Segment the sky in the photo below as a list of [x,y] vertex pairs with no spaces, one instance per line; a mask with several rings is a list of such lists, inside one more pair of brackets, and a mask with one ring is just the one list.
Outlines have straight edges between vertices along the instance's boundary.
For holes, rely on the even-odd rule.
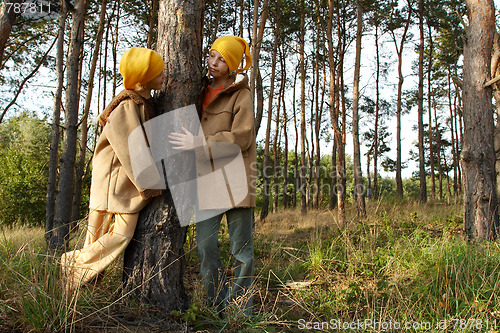
[[[53,98],[52,93],[55,87],[55,75],[46,69],[42,69],[40,73],[26,85],[25,89],[18,98],[18,104],[27,109],[34,110],[40,115],[50,115],[53,105]],[[414,143],[417,137],[417,133],[412,129],[417,123],[416,111],[402,116],[402,159],[408,163],[408,167],[402,171],[403,178],[411,177],[412,173],[418,169],[417,163],[409,160],[409,153],[411,149],[415,150]],[[373,72],[370,68],[374,53],[370,48],[368,40],[369,36],[365,36],[363,42],[364,48],[362,52],[361,88],[370,86],[371,76]],[[417,78],[413,76],[408,76],[411,72],[411,64],[416,55],[413,51],[413,46],[409,44],[405,48],[406,55],[404,58],[403,68],[405,79],[403,89],[407,89],[414,88],[417,84]],[[392,79],[384,87],[383,97],[389,100],[394,100],[396,92],[397,74],[393,65],[393,72],[388,76]],[[11,94],[10,87],[4,87],[0,86],[0,91],[3,97],[0,97],[0,110],[11,100],[7,97]],[[392,134],[391,137],[394,138],[396,134],[396,120],[393,116],[387,123]],[[367,149],[361,139],[362,161],[362,168],[364,175],[366,172],[366,158],[364,155]],[[347,134],[347,141],[346,152],[352,156],[352,135],[349,131]],[[396,144],[395,139],[392,139],[390,143],[391,151],[388,155],[395,160]],[[347,72],[346,73],[347,81],[352,83],[352,74],[353,68],[346,65]],[[323,143],[322,152],[330,155],[332,144]],[[261,128],[258,139],[262,139],[266,121],[265,117],[262,121]],[[95,117],[99,111],[94,101],[91,108]],[[394,45],[388,43],[383,47],[387,48],[387,52],[393,52]],[[394,177],[394,173],[384,173],[380,166],[379,171],[384,176]],[[363,119],[360,121],[360,132],[366,131],[363,127]],[[500,0],[494,0],[496,8],[500,8]],[[354,59],[354,52],[346,58]],[[352,87],[350,87],[350,93],[352,98]],[[93,90],[97,92],[97,85]],[[102,109],[104,106],[98,106]],[[267,109],[267,102],[265,106]]]

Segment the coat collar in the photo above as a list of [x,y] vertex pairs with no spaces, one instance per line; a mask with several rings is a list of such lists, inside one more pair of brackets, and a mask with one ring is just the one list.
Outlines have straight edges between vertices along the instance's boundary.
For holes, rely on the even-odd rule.
[[[230,93],[249,86],[248,85],[249,80],[247,75],[245,74],[240,73],[238,74],[237,74],[234,82],[230,85],[222,90],[219,94],[226,93]],[[211,82],[211,79],[208,83],[208,86]]]
[[153,107],[146,99],[133,90],[126,89],[119,93],[110,103],[101,114],[98,119],[100,124],[104,126],[111,113],[123,100],[130,99],[138,105],[144,104],[144,108],[145,107],[150,117],[151,117],[154,112]]

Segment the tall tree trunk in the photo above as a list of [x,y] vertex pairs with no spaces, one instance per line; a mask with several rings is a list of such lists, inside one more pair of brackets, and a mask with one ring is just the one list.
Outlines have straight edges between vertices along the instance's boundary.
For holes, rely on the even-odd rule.
[[419,45],[418,72],[418,136],[419,158],[419,172],[420,194],[420,203],[427,203],[427,192],[426,179],[425,164],[424,141],[423,114],[423,101],[424,97],[423,92],[423,87],[424,73],[423,69],[424,53],[424,4],[424,0],[419,0],[419,34],[420,38]]
[[304,49],[305,41],[305,0],[301,0],[300,5],[300,35],[299,39],[300,47],[299,45],[301,82],[301,93],[300,97],[301,105],[300,139],[301,145],[301,157],[300,180],[301,206],[301,214],[304,215],[307,213],[306,182],[306,176],[305,172],[306,164],[305,139],[306,141],[305,120],[305,80],[306,82],[305,73],[305,53]]
[[48,179],[46,203],[45,232],[46,241],[48,244],[53,228],[54,214],[56,195],[59,144],[60,136],[60,116],[62,97],[64,70],[64,39],[67,14],[67,10],[65,4],[65,0],[61,0],[61,4],[59,16],[59,25],[56,56],[56,90],[54,96],[54,101],[52,123],[51,139],[49,163]]
[[147,48],[152,48],[153,44],[156,42],[155,38],[157,35],[155,32],[155,27],[157,26],[158,20],[158,10],[159,0],[151,0],[151,9],[149,13],[149,22],[147,42]]
[[[284,90],[282,96],[283,118],[283,127],[284,145],[283,168],[283,197],[282,201],[283,205],[283,209],[288,209],[288,190],[287,192],[288,184],[288,124],[288,118],[286,104],[286,100]],[[281,59],[282,81],[286,83],[286,61],[285,56],[282,56]]]
[[455,144],[456,140],[454,128],[454,116],[453,107],[451,99],[451,73],[448,73],[448,100],[450,116],[450,121],[451,143],[452,147],[453,167],[453,192],[454,196],[458,196],[458,181],[457,177],[458,173],[457,166],[458,168],[458,151]]
[[466,28],[466,42],[464,46],[464,130],[462,159],[464,171],[464,224],[466,235],[472,240],[495,239],[498,229],[498,202],[496,193],[495,172],[494,129],[492,109],[491,104],[492,94],[491,87],[482,86],[490,77],[490,67],[494,33],[495,29],[495,8],[492,0],[482,0],[478,1],[466,0],[466,4],[468,11],[469,24]]
[[377,22],[375,26],[375,38],[376,60],[376,70],[375,87],[376,91],[375,112],[374,128],[373,149],[373,186],[372,197],[377,199],[378,191],[378,150],[379,146],[378,129],[379,124],[380,102],[380,61],[379,38],[379,30],[378,17]]
[[[252,35],[251,47],[252,57],[252,61],[250,85],[252,96],[257,97],[257,103],[253,102],[256,108],[255,124],[256,134],[257,135],[260,128],[263,112],[263,95],[259,94],[259,78],[261,78],[259,67],[260,50],[261,48],[265,26],[269,10],[269,0],[264,0],[262,10],[260,14],[260,24],[258,20],[259,16],[259,0],[254,0],[253,16]],[[258,99],[262,96],[262,100]],[[260,84],[262,84],[261,80]]]
[[436,197],[435,188],[435,178],[434,145],[433,133],[432,116],[432,75],[433,53],[433,42],[432,29],[429,23],[428,25],[429,39],[429,50],[427,70],[427,74],[428,94],[427,92],[428,98],[427,97],[428,105],[428,123],[429,151],[430,165],[431,187],[431,197],[434,201]]
[[[167,313],[172,310],[184,310],[188,308],[189,302],[183,283],[183,273],[184,269],[183,248],[187,229],[179,225],[170,191],[166,190],[162,196],[156,198],[141,211],[133,239],[125,252],[124,262],[123,289],[125,295],[133,294],[138,302],[151,304]],[[159,112],[167,112],[174,109],[196,103],[201,83],[202,36],[203,0],[160,0],[157,50],[165,60],[167,77],[166,89],[157,98]],[[183,165],[168,165],[169,169],[189,170],[189,163],[194,163],[194,160],[186,160]],[[164,160],[166,165],[173,162]]]
[[119,34],[120,12],[121,7],[120,6],[120,1],[122,0],[115,0],[117,5],[116,16],[115,30],[113,35],[112,52],[113,61],[113,65],[112,96],[113,99],[116,95],[117,81],[117,70],[118,58],[117,53]]
[[437,110],[436,103],[434,103],[434,117],[436,133],[436,151],[437,157],[439,185],[439,192],[440,200],[443,200],[443,171],[441,157],[441,134],[439,130],[437,113],[436,108]]
[[392,37],[396,48],[396,52],[398,57],[398,85],[397,98],[396,115],[397,119],[396,138],[397,148],[396,155],[397,153],[396,164],[396,179],[397,195],[402,198],[403,196],[402,172],[401,143],[401,123],[402,101],[402,95],[403,91],[402,88],[404,80],[402,71],[403,51],[404,45],[406,41],[406,38],[410,23],[411,23],[411,13],[412,13],[410,0],[407,1],[408,9],[408,16],[404,27],[403,34],[400,41],[399,45],[398,45],[396,37],[393,31],[391,31]]
[[212,42],[216,40],[217,36],[220,19],[222,12],[221,10],[222,0],[218,0],[217,3],[217,10],[215,10],[215,23],[212,32],[211,40]]
[[[3,57],[5,50],[6,45],[16,19],[20,12],[13,10],[12,6],[18,4],[25,2],[22,0],[4,0],[0,10],[0,67],[3,62]],[[11,4],[10,6],[7,4]]]
[[[335,74],[336,64],[334,59],[333,34],[334,4],[334,0],[329,0],[328,9],[327,32],[328,55],[330,83],[329,107],[331,124],[334,132],[334,142],[332,156],[332,167],[335,168],[332,179],[332,199],[336,192],[338,209],[338,218],[341,225],[345,223],[345,214],[343,202],[343,195],[344,191],[341,185],[342,171],[344,170],[339,167],[342,165],[343,144],[343,137],[341,129],[339,127],[339,112],[336,83],[338,79]],[[334,206],[333,199],[329,205],[332,210]]]
[[78,80],[80,69],[80,59],[83,40],[81,31],[84,27],[84,18],[86,5],[85,0],[79,0],[75,3],[72,26],[67,68],[67,80],[65,108],[66,112],[65,130],[61,158],[57,197],[55,203],[54,224],[53,229],[47,240],[48,248],[53,251],[59,251],[64,249],[67,245],[69,229],[69,224],[71,221],[71,211],[73,195],[76,152],[77,148],[79,101],[79,84]]
[[360,78],[361,56],[363,21],[363,9],[360,0],[357,0],[357,22],[356,45],[355,65],[354,72],[353,99],[353,103],[352,107],[353,111],[352,123],[353,145],[354,152],[353,153],[354,181],[354,192],[358,213],[358,217],[366,217],[365,198],[365,192],[362,173],[361,164],[359,136],[359,112],[358,108],[359,102],[359,82]]
[[91,67],[88,76],[88,86],[85,104],[83,114],[83,118],[81,122],[81,128],[80,153],[75,174],[75,186],[72,213],[72,221],[75,221],[79,219],[79,209],[81,202],[82,186],[85,175],[88,131],[88,119],[93,93],[94,78],[97,65],[97,61],[99,57],[100,50],[104,29],[107,0],[102,0],[99,24],[94,48],[91,60]]
[[296,209],[297,203],[297,193],[299,180],[298,173],[298,150],[299,134],[297,122],[296,107],[296,92],[295,94],[296,89],[296,85],[298,72],[298,68],[297,68],[294,75],[293,92],[293,97],[292,101],[293,109],[292,114],[293,112],[293,117],[295,133],[294,161],[294,182],[293,186],[294,190],[292,198],[292,207]]
[[270,144],[271,126],[273,115],[272,109],[273,104],[276,67],[278,46],[279,28],[279,20],[277,20],[277,24],[274,30],[274,43],[272,56],[271,77],[269,94],[268,99],[268,105],[266,133],[264,147],[263,176],[263,200],[260,218],[262,220],[266,218],[269,212],[269,198],[270,192],[269,188],[271,167],[269,159],[270,153]]
[[339,6],[337,6],[337,20],[342,23],[337,25],[337,36],[340,44],[338,48],[339,50],[338,65],[336,81],[336,86],[339,88],[335,90],[335,109],[337,122],[341,121],[341,125],[339,131],[340,138],[337,145],[337,165],[336,163],[337,193],[338,220],[340,225],[345,225],[346,221],[346,215],[345,202],[347,186],[347,183],[345,149],[346,141],[346,120],[347,112],[345,92],[344,73],[344,60],[347,44],[346,27],[345,12],[340,12]]
[[[495,98],[496,110],[497,115],[495,125],[495,131],[494,146],[496,157],[496,162],[495,166],[496,174],[496,185],[497,197],[500,196],[500,86],[498,82],[493,85],[493,97]],[[496,30],[494,37],[493,47],[494,51],[492,55],[491,66],[491,75],[493,78],[500,77],[500,36]]]

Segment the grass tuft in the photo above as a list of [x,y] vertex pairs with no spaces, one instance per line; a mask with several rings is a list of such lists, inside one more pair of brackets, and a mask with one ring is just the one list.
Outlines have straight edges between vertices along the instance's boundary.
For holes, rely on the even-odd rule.
[[[499,242],[467,243],[462,231],[461,205],[434,203],[424,206],[408,202],[382,202],[368,203],[369,216],[361,220],[357,219],[354,206],[348,212],[346,225],[341,226],[337,223],[335,211],[311,211],[304,217],[295,209],[271,214],[266,220],[256,222],[255,239],[256,278],[254,289],[254,317],[247,318],[228,310],[225,319],[221,319],[214,310],[206,305],[203,287],[199,274],[199,263],[195,248],[193,227],[189,231],[186,246],[186,286],[191,297],[191,308],[185,312],[166,314],[162,322],[141,307],[120,300],[121,262],[117,263],[109,270],[100,285],[84,289],[75,297],[63,294],[57,259],[46,255],[42,229],[17,227],[0,231],[0,331],[61,332],[140,331],[177,332],[189,330],[195,332],[286,332],[303,331],[305,323],[321,326],[319,330],[336,330],[330,325],[357,322],[412,324],[411,330],[459,332],[468,331],[495,331],[500,324],[500,246]],[[223,229],[219,237],[224,264],[232,265],[227,234]],[[365,331],[384,331],[383,327],[373,325]]]

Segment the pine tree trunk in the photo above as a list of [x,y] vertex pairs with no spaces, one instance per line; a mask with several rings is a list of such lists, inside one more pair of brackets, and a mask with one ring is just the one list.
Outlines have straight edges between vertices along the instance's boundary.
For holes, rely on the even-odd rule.
[[427,97],[428,105],[428,117],[429,121],[428,123],[429,131],[428,129],[429,145],[430,170],[431,182],[431,197],[434,201],[436,197],[435,188],[435,172],[434,149],[433,129],[432,122],[432,75],[433,53],[433,41],[432,30],[430,25],[428,25],[429,35],[429,49],[427,70],[427,74],[428,94],[427,92],[428,98]]
[[83,119],[81,125],[80,153],[75,174],[75,187],[72,212],[72,221],[75,221],[79,219],[79,210],[81,202],[82,186],[85,175],[88,129],[88,117],[90,109],[93,93],[94,78],[101,44],[104,30],[105,16],[106,12],[107,0],[102,0],[101,5],[101,9],[99,25],[94,48],[91,60],[91,67],[88,76],[88,86],[85,105],[83,113]]
[[396,179],[397,195],[402,198],[403,196],[402,171],[402,159],[401,155],[402,151],[401,142],[401,123],[402,103],[403,85],[404,79],[402,71],[403,49],[406,39],[407,34],[411,20],[411,15],[412,11],[410,8],[411,2],[408,0],[408,16],[404,28],[403,34],[400,41],[399,46],[395,38],[394,32],[391,31],[392,37],[395,45],[398,58],[398,88],[397,97],[396,116],[397,120],[396,137],[397,148],[396,151],[397,156],[396,159]]
[[[493,87],[493,96],[495,100],[497,118],[496,116],[495,129],[494,146],[496,157],[495,169],[496,171],[496,187],[497,197],[500,196],[500,91],[500,87],[497,82]],[[500,76],[500,36],[497,31],[497,33],[495,33],[493,47],[494,51],[492,55],[491,65],[492,71],[492,77]]]
[[57,198],[55,204],[54,223],[51,235],[47,239],[48,248],[53,251],[59,251],[64,249],[67,245],[69,229],[69,224],[71,221],[71,213],[74,185],[75,164],[77,145],[77,134],[79,106],[79,88],[80,56],[83,40],[81,31],[84,25],[85,6],[85,0],[78,0],[75,4],[75,11],[73,15],[73,21],[72,25],[67,68],[67,80],[65,108],[66,112],[65,131],[61,158]]
[[464,129],[462,159],[464,174],[464,225],[466,234],[470,239],[477,240],[493,239],[497,236],[498,228],[498,202],[496,192],[495,169],[494,132],[493,116],[491,104],[492,94],[491,87],[482,87],[490,79],[490,66],[495,26],[495,8],[492,0],[482,0],[478,1],[466,0],[466,4],[468,11],[469,24],[466,30],[466,42],[464,46]]
[[293,110],[293,118],[294,124],[295,134],[294,159],[294,179],[292,201],[292,207],[296,209],[297,203],[297,192],[299,185],[298,186],[299,181],[298,172],[298,143],[299,133],[297,124],[296,105],[295,100],[296,102],[296,86],[298,71],[298,69],[296,69],[294,77],[293,89],[292,92],[293,96],[292,100]]
[[457,177],[458,173],[457,166],[458,168],[458,151],[455,144],[456,140],[454,128],[454,116],[453,107],[451,99],[451,72],[448,75],[448,99],[450,115],[450,121],[451,143],[452,147],[453,167],[453,187],[454,191],[453,192],[454,196],[458,196],[458,181]]
[[379,122],[380,104],[380,61],[379,38],[379,25],[377,20],[375,28],[375,37],[376,59],[376,77],[375,81],[376,89],[375,115],[374,126],[373,151],[373,187],[372,196],[374,199],[377,198],[378,192],[378,150],[379,146],[378,131]]
[[300,98],[301,104],[301,114],[300,131],[301,153],[300,183],[301,203],[301,214],[304,215],[307,213],[306,182],[306,173],[305,175],[306,164],[305,139],[306,141],[305,118],[305,80],[306,82],[305,73],[305,53],[304,49],[305,39],[305,0],[301,0],[300,4],[301,8],[300,21],[300,52],[300,62],[301,84],[301,94]]
[[157,26],[158,18],[158,10],[159,0],[151,0],[151,9],[149,13],[149,22],[147,44],[147,48],[152,48],[154,42],[155,43],[156,41],[155,36],[157,35],[155,32],[155,27]]
[[[256,109],[255,122],[256,136],[260,128],[263,112],[263,104],[264,102],[262,84],[262,79],[259,68],[260,51],[266,22],[269,10],[269,0],[264,0],[261,12],[259,16],[259,0],[254,0],[253,16],[251,49],[252,55],[252,62],[250,84],[252,95],[258,99],[254,103]],[[260,16],[260,24],[258,20]]]
[[23,3],[23,0],[8,0],[3,2],[1,9],[0,20],[0,69],[2,68],[4,51],[5,51],[5,46],[11,33],[12,28],[19,13],[14,10],[12,10],[12,6],[7,6],[7,4],[19,4]]
[[[166,190],[162,196],[156,198],[141,211],[133,239],[126,250],[124,260],[123,291],[124,295],[133,295],[137,301],[151,305],[167,313],[172,310],[186,310],[190,303],[183,284],[184,261],[183,256],[183,246],[186,234],[186,227],[180,227],[170,192]],[[157,51],[165,59],[167,78],[165,90],[157,98],[158,111],[162,113],[197,102],[201,84],[202,34],[203,0],[160,0]],[[183,165],[169,165],[172,161],[164,160],[166,168],[176,168],[180,170],[189,170],[189,166],[194,160],[183,161]]]
[[51,139],[49,163],[49,170],[47,190],[46,205],[45,234],[47,244],[50,240],[53,228],[54,214],[56,195],[59,144],[60,136],[60,116],[62,97],[64,70],[64,39],[66,23],[67,12],[65,4],[65,0],[61,0],[61,4],[59,20],[59,26],[56,56],[56,71],[57,79],[56,90],[54,96],[54,102],[52,122]]
[[273,117],[273,109],[274,89],[278,46],[279,26],[277,23],[274,35],[274,44],[272,56],[272,60],[270,84],[268,99],[267,122],[266,129],[266,133],[264,145],[263,177],[263,198],[261,214],[260,216],[261,220],[265,219],[269,212],[270,181],[271,173],[270,155],[271,125]]
[[359,85],[361,61],[361,47],[363,24],[363,9],[359,0],[357,2],[357,23],[356,46],[356,50],[354,76],[353,99],[353,103],[352,107],[353,111],[352,124],[353,146],[354,150],[353,156],[354,178],[354,190],[355,200],[357,205],[358,217],[366,217],[365,198],[365,192],[362,173],[361,164],[359,136],[359,112],[358,108],[359,102]]
[[420,38],[419,45],[418,73],[418,137],[419,159],[419,168],[420,202],[423,204],[427,202],[427,196],[426,177],[425,164],[424,141],[423,114],[423,101],[424,97],[423,92],[423,86],[424,74],[423,70],[424,50],[424,30],[423,26],[424,4],[424,0],[419,0],[419,34]]

